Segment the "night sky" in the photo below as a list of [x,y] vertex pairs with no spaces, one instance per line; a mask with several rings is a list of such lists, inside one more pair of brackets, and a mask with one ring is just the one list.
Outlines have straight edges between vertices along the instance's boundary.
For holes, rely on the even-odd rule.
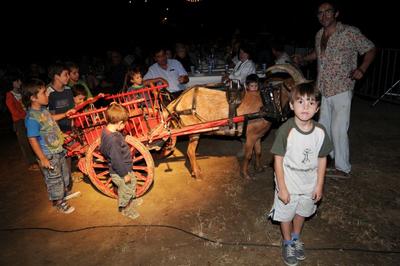
[[[16,0],[9,4],[2,3],[1,13],[2,49],[1,54],[2,62],[32,60],[62,56],[77,56],[85,54],[100,54],[109,49],[129,50],[131,46],[138,44],[147,47],[154,43],[164,43],[169,44],[178,41],[192,40],[198,42],[220,38],[230,40],[235,29],[240,29],[242,36],[252,40],[268,34],[277,35],[289,41],[302,45],[312,44],[315,33],[320,27],[315,14],[319,1],[311,0],[285,1],[268,1],[264,0],[231,1],[203,0],[197,4],[189,4],[182,0],[164,1],[146,0],[131,0],[100,0],[103,2],[66,0],[42,3],[38,1],[25,2]],[[400,48],[399,25],[400,13],[391,1],[377,1],[373,4],[362,1],[351,1],[339,1],[340,17],[343,22],[356,26],[380,47],[393,48]],[[259,1],[263,1],[262,8]],[[162,20],[167,17],[167,22]]]

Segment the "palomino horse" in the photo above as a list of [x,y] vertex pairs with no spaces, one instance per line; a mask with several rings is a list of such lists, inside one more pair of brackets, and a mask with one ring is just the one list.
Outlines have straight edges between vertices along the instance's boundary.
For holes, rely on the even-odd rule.
[[[215,120],[226,119],[229,117],[229,105],[225,91],[216,90],[203,87],[192,87],[184,92],[181,96],[176,99],[167,106],[168,111],[173,115],[179,117],[179,124],[182,126],[187,126]],[[276,65],[267,69],[267,74],[274,71],[286,72],[291,77],[278,82],[274,81],[274,86],[267,80],[265,86],[271,89],[269,95],[269,103],[272,107],[264,107],[263,100],[259,91],[246,91],[239,105],[236,110],[236,116],[257,113],[267,108],[269,113],[272,109],[282,115],[283,107],[288,103],[289,95],[292,86],[298,85],[307,81],[297,69],[290,65]],[[255,165],[256,171],[262,171],[261,160],[261,139],[270,129],[272,125],[271,119],[257,118],[248,121],[247,126],[242,123],[235,124],[233,128],[226,127],[206,134],[231,135],[241,135],[245,130],[246,140],[244,147],[244,156],[240,174],[247,179],[251,179],[248,170],[253,151],[255,154]],[[189,136],[190,141],[188,146],[187,153],[190,163],[193,177],[197,178],[201,178],[201,170],[197,162],[195,153],[199,142],[199,134],[194,134]]]

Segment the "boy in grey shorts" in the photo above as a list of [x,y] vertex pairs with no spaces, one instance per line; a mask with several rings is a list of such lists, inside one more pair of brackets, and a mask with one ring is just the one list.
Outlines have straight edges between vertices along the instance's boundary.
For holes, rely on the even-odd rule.
[[303,83],[292,89],[290,103],[290,107],[294,112],[295,116],[287,121],[279,128],[274,142],[271,151],[274,155],[275,182],[276,186],[274,203],[270,215],[272,220],[280,222],[281,231],[283,239],[282,248],[283,259],[286,265],[292,266],[297,265],[298,261],[305,259],[303,244],[300,240],[300,234],[306,217],[310,217],[316,210],[316,203],[322,198],[326,163],[326,157],[332,149],[332,145],[326,132],[323,126],[313,120],[313,116],[318,112],[321,96],[312,83]]
[[69,184],[70,176],[65,156],[65,151],[63,147],[64,137],[56,121],[64,118],[68,115],[76,112],[72,109],[64,113],[51,115],[46,106],[48,103],[48,98],[44,81],[33,79],[23,84],[23,94],[22,99],[28,108],[27,115],[25,121],[29,142],[39,161],[39,164],[44,177],[47,188],[49,199],[53,202],[53,206],[60,212],[66,214],[71,213],[76,209],[67,203],[65,199]]

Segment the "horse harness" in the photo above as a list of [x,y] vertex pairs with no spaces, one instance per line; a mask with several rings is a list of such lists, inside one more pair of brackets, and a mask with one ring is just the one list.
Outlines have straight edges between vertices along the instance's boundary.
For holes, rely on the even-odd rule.
[[[263,106],[259,112],[253,114],[245,115],[245,120],[243,126],[242,132],[246,132],[247,125],[249,120],[262,118],[270,122],[283,122],[287,120],[290,110],[281,104],[280,97],[281,99],[281,88],[290,92],[289,86],[284,82],[280,82],[277,84],[270,84],[260,90],[261,99],[262,99]],[[226,86],[226,95],[229,106],[229,116],[228,121],[229,129],[235,127],[236,135],[239,135],[237,124],[233,122],[233,118],[237,116],[237,107],[241,104],[243,88],[241,88],[240,83],[230,82],[228,86]],[[198,119],[201,122],[208,122],[197,113],[197,98],[199,87],[195,87],[193,90],[192,105],[190,109],[173,112],[177,115],[192,115]]]
[[183,111],[176,111],[175,109],[175,114],[180,115],[192,115],[197,118],[200,122],[206,122],[206,120],[200,116],[197,112],[197,96],[199,89],[199,87],[195,87],[193,91],[192,104],[192,105],[191,109],[181,110]]
[[283,122],[287,120],[290,113],[290,109],[288,105],[282,106],[281,101],[282,93],[282,89],[286,89],[285,90],[290,93],[291,89],[286,82],[280,82],[277,84],[270,83],[267,87],[263,88],[260,92],[263,104],[263,107],[260,112],[264,119],[270,122]]

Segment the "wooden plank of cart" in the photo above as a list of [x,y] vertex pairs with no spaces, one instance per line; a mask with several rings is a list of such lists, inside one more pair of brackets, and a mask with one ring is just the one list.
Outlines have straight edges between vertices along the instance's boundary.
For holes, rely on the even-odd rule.
[[[219,127],[228,125],[230,119],[225,119],[177,128],[170,127],[173,120],[172,116],[163,117],[163,99],[165,100],[168,83],[164,79],[149,80],[147,86],[142,89],[114,95],[100,95],[88,100],[76,107],[77,113],[69,117],[74,123],[74,129],[68,135],[63,146],[67,149],[67,156],[78,156],[78,169],[88,176],[94,186],[107,196],[117,198],[117,189],[111,180],[106,159],[99,151],[101,131],[106,125],[105,111],[108,106],[96,108],[94,104],[100,99],[117,102],[123,105],[129,112],[129,119],[123,132],[131,149],[133,165],[133,171],[137,179],[136,194],[139,198],[149,189],[154,179],[154,162],[150,150],[158,150],[159,155],[167,155],[173,151],[178,136],[217,130]],[[233,117],[233,123],[244,122],[244,116]]]

